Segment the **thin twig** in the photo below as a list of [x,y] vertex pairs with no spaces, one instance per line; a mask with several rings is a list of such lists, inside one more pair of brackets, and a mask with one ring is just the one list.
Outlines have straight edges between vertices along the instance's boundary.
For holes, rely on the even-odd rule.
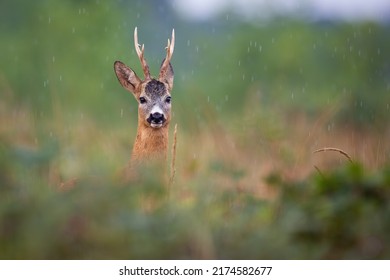
[[171,170],[170,181],[170,185],[172,185],[173,184],[176,171],[175,166],[176,155],[177,137],[177,124],[175,124],[174,132],[174,136],[172,150]]
[[352,163],[353,163],[353,161],[351,157],[344,151],[340,149],[331,147],[324,147],[326,148],[322,148],[317,150],[313,152],[313,154],[315,153],[324,152],[333,151],[338,152],[343,155]]
[[324,176],[320,169],[315,165],[314,166],[314,167],[317,171],[319,174],[320,175],[322,176],[320,177],[324,177]]

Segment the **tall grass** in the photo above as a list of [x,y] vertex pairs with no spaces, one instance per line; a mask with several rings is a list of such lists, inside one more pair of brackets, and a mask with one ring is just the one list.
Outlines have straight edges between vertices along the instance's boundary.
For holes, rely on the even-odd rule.
[[[26,107],[15,108],[2,104],[1,126],[0,191],[0,258],[15,259],[115,259],[129,258],[158,259],[270,258],[277,259],[390,258],[390,252],[388,199],[390,195],[390,169],[386,167],[385,160],[363,144],[376,143],[381,139],[362,135],[358,140],[352,131],[328,132],[326,127],[313,129],[313,124],[304,118],[294,123],[296,130],[288,129],[292,124],[288,119],[275,125],[260,113],[252,113],[230,123],[211,121],[199,124],[201,129],[196,134],[184,129],[179,131],[176,144],[175,180],[170,188],[166,188],[152,170],[143,170],[142,181],[126,182],[120,179],[120,170],[126,165],[132,145],[130,131],[120,127],[102,127],[87,116],[82,117],[67,131],[63,131],[63,120],[54,118],[40,122],[40,117],[32,115]],[[345,158],[332,154],[325,162],[320,158],[326,154],[312,155],[313,150],[326,144],[339,146],[348,151],[357,163],[349,164]],[[58,191],[58,182],[78,177],[77,186],[65,192]],[[313,161],[321,167],[321,175],[315,171]],[[248,118],[252,119],[244,125],[240,125]],[[385,143],[379,149],[388,149]]]

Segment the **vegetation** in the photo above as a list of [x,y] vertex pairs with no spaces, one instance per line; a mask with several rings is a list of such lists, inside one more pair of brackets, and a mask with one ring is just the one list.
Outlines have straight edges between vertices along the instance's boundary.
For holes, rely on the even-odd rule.
[[[165,1],[104,2],[100,1],[8,1],[0,3],[1,26],[0,75],[0,259],[197,259],[202,258],[239,259],[390,259],[390,154],[389,129],[390,79],[389,26],[375,23],[307,22],[284,18],[265,23],[245,23],[231,16],[204,23],[187,22],[176,16]],[[127,183],[121,180],[121,172],[129,158],[136,129],[136,101],[119,86],[112,68],[115,60],[123,61],[140,73],[140,67],[132,46],[132,33],[135,26],[139,28],[140,41],[144,43],[152,74],[157,72],[172,26],[177,33],[174,58],[175,82],[173,93],[173,124],[178,123],[174,183],[168,186],[162,183],[154,170],[140,170],[142,179]],[[334,147],[346,152],[352,162],[339,153],[330,151],[312,154],[323,147]],[[59,188],[61,182],[70,182],[78,177],[75,188]]]

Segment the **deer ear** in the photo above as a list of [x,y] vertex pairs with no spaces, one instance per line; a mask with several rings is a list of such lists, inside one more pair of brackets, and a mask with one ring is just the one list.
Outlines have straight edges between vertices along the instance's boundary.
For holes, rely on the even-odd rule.
[[114,64],[114,69],[117,77],[121,85],[126,89],[136,95],[136,93],[137,89],[142,82],[141,80],[132,69],[127,66],[123,63],[117,60]]
[[161,65],[160,72],[159,81],[168,84],[169,90],[172,90],[173,86],[174,76],[174,74],[173,68],[170,62],[167,68],[166,66],[166,69],[163,69],[163,66],[165,59],[164,59]]

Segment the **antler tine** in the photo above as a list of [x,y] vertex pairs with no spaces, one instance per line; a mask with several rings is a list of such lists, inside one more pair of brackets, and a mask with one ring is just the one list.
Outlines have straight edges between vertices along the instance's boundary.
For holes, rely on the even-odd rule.
[[144,46],[143,44],[140,50],[140,44],[139,46],[138,40],[137,27],[135,27],[134,34],[134,42],[136,51],[141,63],[145,77],[145,79],[150,79],[150,74],[149,67],[144,57]]
[[172,56],[173,55],[175,40],[175,34],[174,29],[172,29],[172,33],[171,40],[169,38],[168,41],[166,49],[167,51],[166,57],[164,61],[162,66],[161,66],[159,78],[162,79],[164,78]]
[[171,41],[170,42],[168,38],[167,53],[167,59],[168,57],[168,52],[169,54],[169,61],[172,56],[174,50],[175,38],[175,33],[173,28],[172,31]]

